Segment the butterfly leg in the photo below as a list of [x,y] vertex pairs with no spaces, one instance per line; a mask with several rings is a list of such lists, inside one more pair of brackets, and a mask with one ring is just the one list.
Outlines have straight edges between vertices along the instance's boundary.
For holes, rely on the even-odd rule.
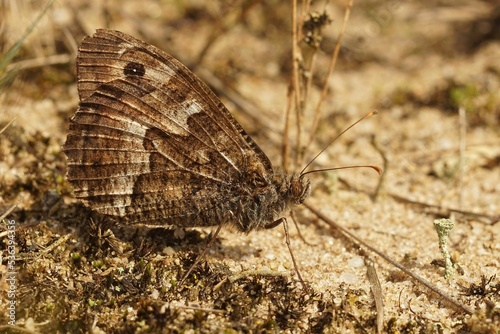
[[292,210],[290,213],[290,216],[294,224],[297,231],[299,237],[305,244],[309,246],[313,246],[313,244],[307,241],[303,235],[302,234],[296,218],[295,211]]
[[217,228],[215,232],[208,243],[205,247],[200,255],[198,255],[195,261],[190,267],[179,283],[179,285],[182,285],[187,278],[196,266],[197,266],[208,250],[212,246],[221,230],[223,223],[220,223]]
[[281,217],[275,221],[269,223],[264,226],[264,228],[269,229],[276,227],[281,224],[282,224],[284,229],[285,235],[285,239],[289,252],[290,253],[293,265],[299,279],[303,287],[306,291],[308,290],[307,286],[304,281],[301,275],[291,248],[290,240],[289,236],[287,219],[285,217]]

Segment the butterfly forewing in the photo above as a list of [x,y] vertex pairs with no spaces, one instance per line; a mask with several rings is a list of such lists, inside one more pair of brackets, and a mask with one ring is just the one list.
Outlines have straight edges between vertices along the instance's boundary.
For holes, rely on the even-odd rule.
[[182,64],[161,50],[123,33],[109,30],[99,30],[92,36],[86,37],[81,45],[77,59],[78,87],[81,102],[78,110],[71,120],[69,133],[64,149],[68,159],[68,180],[72,183],[76,197],[95,210],[104,214],[126,216],[132,221],[165,225],[198,226],[216,225],[228,217],[221,204],[245,189],[234,189],[244,181],[244,187],[252,186],[246,180],[257,176],[265,181],[272,178],[273,171],[268,158],[243,130],[211,90]]

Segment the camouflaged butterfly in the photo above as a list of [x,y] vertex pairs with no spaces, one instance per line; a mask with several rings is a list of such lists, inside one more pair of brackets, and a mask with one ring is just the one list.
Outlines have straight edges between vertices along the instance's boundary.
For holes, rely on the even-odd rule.
[[71,118],[69,132],[64,148],[68,166],[67,177],[74,189],[74,194],[87,206],[101,214],[126,217],[130,222],[179,227],[195,227],[231,225],[246,233],[256,229],[276,227],[282,220],[283,212],[303,202],[310,193],[310,182],[302,173],[289,175],[271,165],[269,158],[245,132],[213,92],[193,73],[173,57],[153,46],[121,32],[101,28],[95,34],[84,39],[79,49],[77,60],[78,87],[80,103],[76,114]]

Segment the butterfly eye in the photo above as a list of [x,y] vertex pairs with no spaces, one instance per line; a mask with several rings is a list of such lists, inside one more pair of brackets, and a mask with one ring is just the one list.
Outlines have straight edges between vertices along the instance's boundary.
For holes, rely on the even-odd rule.
[[291,184],[291,188],[292,196],[295,198],[299,198],[302,192],[302,186],[299,180],[297,179],[295,180],[293,180]]
[[296,179],[292,179],[290,187],[291,195],[295,202],[299,204],[303,203],[305,199],[309,196],[310,192],[310,182],[308,179],[298,178]]

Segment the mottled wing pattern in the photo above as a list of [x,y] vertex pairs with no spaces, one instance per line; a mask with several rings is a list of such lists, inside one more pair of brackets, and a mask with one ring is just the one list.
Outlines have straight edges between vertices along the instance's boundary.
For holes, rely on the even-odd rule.
[[129,217],[131,222],[165,225],[192,226],[218,225],[219,221],[207,221],[207,217],[218,216],[203,214],[217,209],[218,193],[230,187],[247,173],[248,166],[256,166],[265,179],[273,172],[268,158],[239,125],[211,90],[181,63],[166,53],[148,44],[121,32],[102,29],[82,41],[77,59],[78,87],[81,101],[77,113],[71,118],[69,133],[64,147],[68,165],[67,178],[73,186],[75,195],[86,205],[103,214]]

